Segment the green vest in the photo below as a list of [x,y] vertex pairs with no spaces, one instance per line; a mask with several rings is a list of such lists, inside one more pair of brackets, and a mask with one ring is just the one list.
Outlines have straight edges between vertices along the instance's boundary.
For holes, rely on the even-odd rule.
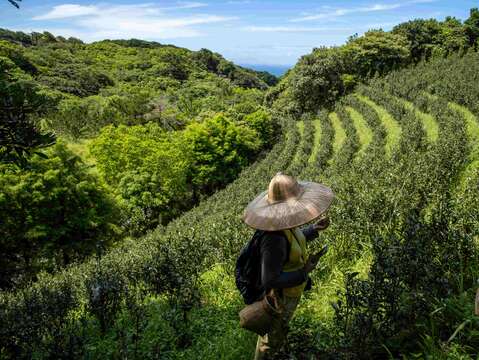
[[[289,258],[283,269],[284,272],[289,272],[296,271],[304,267],[308,257],[306,239],[302,231],[298,228],[283,230],[289,242],[290,246],[290,251]],[[291,288],[287,288],[283,289],[283,294],[290,297],[300,297],[307,283],[305,282],[297,286]]]

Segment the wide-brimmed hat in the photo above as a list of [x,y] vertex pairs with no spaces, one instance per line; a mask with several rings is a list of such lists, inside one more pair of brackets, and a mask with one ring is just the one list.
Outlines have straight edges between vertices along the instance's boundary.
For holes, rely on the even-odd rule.
[[249,203],[244,212],[243,219],[245,223],[253,228],[261,230],[274,231],[293,228],[309,222],[317,218],[326,212],[332,203],[334,196],[332,190],[328,187],[319,183],[303,181],[297,181],[293,177],[278,172],[272,179],[267,190],[258,195],[254,200]]

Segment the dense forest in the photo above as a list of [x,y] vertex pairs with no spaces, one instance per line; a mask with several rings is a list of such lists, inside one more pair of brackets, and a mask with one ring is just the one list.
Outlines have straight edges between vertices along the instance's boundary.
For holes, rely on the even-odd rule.
[[111,246],[124,236],[138,236],[170,220],[233,180],[245,166],[271,145],[278,132],[268,111],[261,105],[265,89],[277,81],[273,76],[244,69],[205,49],[198,52],[139,40],[104,41],[86,45],[77,39],[56,37],[49,33],[29,34],[0,30],[0,54],[2,58],[2,134],[5,140],[0,155],[2,160],[1,193],[2,233],[7,240],[2,248],[1,287],[10,287],[29,280],[40,270],[51,270]]
[[314,276],[314,289],[306,294],[291,326],[286,357],[346,359],[395,358],[474,359],[479,355],[479,318],[473,315],[478,269],[479,207],[479,9],[471,9],[469,19],[414,20],[395,26],[391,31],[371,30],[360,36],[352,35],[344,46],[315,48],[281,78],[243,68],[206,49],[195,51],[143,40],[106,40],[89,44],[44,32],[27,34],[0,29],[0,358],[81,358],[250,359],[256,337],[238,327],[237,314],[243,304],[233,282],[234,260],[253,232],[240,221],[243,208],[277,171],[328,184],[338,196],[330,213],[332,224],[320,240],[331,247]]

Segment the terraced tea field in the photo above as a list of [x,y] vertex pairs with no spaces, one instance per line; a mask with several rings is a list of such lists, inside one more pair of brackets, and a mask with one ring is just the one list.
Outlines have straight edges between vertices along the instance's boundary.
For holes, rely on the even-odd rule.
[[[2,294],[0,299],[4,338],[15,338],[19,352],[28,353],[39,347],[54,349],[55,341],[72,341],[72,329],[82,329],[93,358],[107,351],[95,347],[103,337],[111,338],[111,346],[115,348],[122,319],[130,319],[141,315],[144,323],[140,330],[131,329],[123,330],[136,335],[145,358],[153,358],[167,352],[173,358],[196,359],[218,359],[227,352],[231,359],[250,358],[254,349],[256,337],[239,328],[236,317],[243,304],[234,286],[233,268],[237,254],[253,233],[241,221],[242,210],[255,195],[266,188],[272,176],[281,171],[301,179],[322,182],[333,189],[337,197],[329,213],[333,224],[310,246],[317,250],[327,243],[331,249],[322,260],[320,269],[314,273],[314,289],[304,297],[292,325],[292,339],[301,335],[302,343],[295,350],[310,356],[323,353],[337,333],[334,323],[334,311],[330,304],[337,299],[348,273],[357,272],[358,278],[367,279],[374,256],[372,238],[378,236],[393,236],[411,219],[426,225],[447,206],[450,218],[462,220],[453,226],[459,237],[477,236],[479,221],[477,217],[479,153],[479,107],[470,106],[448,90],[441,87],[442,82],[430,82],[427,89],[417,86],[417,75],[408,70],[357,88],[356,92],[340,100],[332,111],[321,110],[316,114],[305,114],[299,122],[281,119],[282,134],[273,148],[260,160],[242,172],[238,179],[165,227],[114,250],[97,262],[93,260],[69,269],[53,277],[47,276],[31,287],[11,294]],[[111,290],[104,293],[105,303],[117,304],[116,312],[106,314],[111,320],[106,336],[92,318],[98,315],[89,288],[99,283]],[[188,345],[152,339],[159,329],[173,338],[186,326],[189,339]],[[171,306],[186,306],[188,315],[176,322],[165,315]],[[465,76],[455,80],[459,89],[471,89],[469,79]],[[471,59],[444,62],[444,68],[453,74],[457,62]],[[479,84],[474,84],[474,93],[468,97],[479,99]],[[128,307],[131,296],[136,296],[139,307]],[[427,78],[433,70],[427,66],[423,76]],[[126,353],[132,353],[132,346],[126,346]],[[133,342],[132,338],[124,337],[124,342]]]

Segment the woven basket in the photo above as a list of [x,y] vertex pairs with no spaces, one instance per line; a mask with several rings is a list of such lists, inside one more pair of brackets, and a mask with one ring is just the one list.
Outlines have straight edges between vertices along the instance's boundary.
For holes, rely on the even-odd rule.
[[280,316],[281,312],[275,297],[271,295],[267,295],[262,299],[247,306],[241,310],[239,314],[240,320],[240,326],[257,334],[263,336],[271,330],[274,319]]

